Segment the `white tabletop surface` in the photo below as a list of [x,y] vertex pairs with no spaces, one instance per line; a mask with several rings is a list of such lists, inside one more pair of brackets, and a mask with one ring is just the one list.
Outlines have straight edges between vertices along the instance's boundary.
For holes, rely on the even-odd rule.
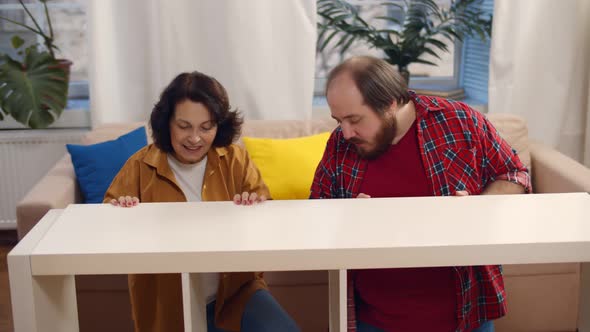
[[297,270],[462,265],[590,261],[590,195],[583,193],[568,194],[370,199],[270,201],[254,206],[238,206],[230,202],[178,203],[160,203],[144,204],[131,208],[123,208],[106,205],[71,205],[64,210],[32,252],[32,272],[36,275],[135,273]]

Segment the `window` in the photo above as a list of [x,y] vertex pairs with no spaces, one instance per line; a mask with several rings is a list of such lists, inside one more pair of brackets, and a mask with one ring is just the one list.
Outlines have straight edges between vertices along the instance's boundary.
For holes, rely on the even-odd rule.
[[[424,86],[457,87],[459,84],[459,72],[462,54],[461,49],[462,45],[458,42],[450,45],[447,39],[445,41],[449,47],[449,53],[437,52],[441,56],[441,60],[431,55],[424,56],[425,60],[431,61],[437,64],[436,66],[416,63],[412,63],[408,68],[411,74],[410,86]],[[361,42],[356,42],[351,47],[343,56],[339,51],[329,46],[324,51],[316,53],[316,66],[315,95],[323,95],[327,75],[332,68],[345,59],[354,55],[373,55],[379,57],[383,57],[383,53],[379,50],[371,49]],[[376,19],[376,17],[383,16],[395,17],[399,20],[403,19],[403,10],[393,7],[383,6],[379,0],[349,0],[348,2],[357,6],[363,19],[371,24],[375,24],[378,28],[399,29],[393,23],[387,24],[385,20]],[[451,0],[434,0],[438,5],[443,8],[450,6]],[[329,45],[335,45],[336,41],[332,40]]]
[[[475,38],[466,38],[464,44],[460,72],[460,86],[464,88],[466,97],[470,103],[487,105],[488,101],[489,64],[490,62],[490,49],[491,45],[490,41],[485,42]],[[478,6],[487,14],[493,14],[494,0],[483,0]]]
[[[88,53],[86,28],[87,26],[86,5],[87,0],[54,0],[48,2],[49,13],[53,27],[55,43],[60,49],[56,53],[56,57],[65,58],[73,62],[70,75],[69,100],[67,109],[52,127],[88,127],[90,123],[88,108]],[[15,34],[25,40],[25,46],[35,42],[42,42],[41,38],[34,33],[20,26],[1,20],[0,25],[0,52],[13,56],[17,56],[11,45],[11,39]],[[0,0],[0,16],[4,17],[33,26],[32,22],[17,0]],[[25,4],[44,31],[48,31],[47,23],[44,12],[42,3],[35,0],[24,0]],[[6,119],[0,122],[0,128],[12,127],[11,121]],[[85,114],[75,114],[69,110],[76,111],[82,110]]]

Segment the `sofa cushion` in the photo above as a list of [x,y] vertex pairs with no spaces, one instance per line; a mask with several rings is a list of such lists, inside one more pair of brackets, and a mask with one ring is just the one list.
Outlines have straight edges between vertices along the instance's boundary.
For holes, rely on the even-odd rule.
[[113,179],[130,156],[143,147],[147,145],[147,139],[144,127],[140,127],[114,140],[104,142],[90,145],[81,145],[67,144],[66,147],[71,156],[75,172],[82,194],[85,203],[102,203],[103,198],[105,193]]
[[321,119],[305,120],[257,120],[245,121],[242,130],[242,136],[247,137],[274,138],[292,138],[318,134],[324,132],[330,132],[336,128],[337,124],[335,120],[331,118],[319,118]]
[[116,139],[116,138],[137,128],[142,126],[144,127],[148,137],[147,136],[148,143],[152,143],[151,132],[149,125],[145,122],[136,122],[132,123],[111,123],[100,125],[94,128],[82,138],[82,144],[86,145],[98,143]]
[[548,264],[545,263],[541,264],[511,264],[503,265],[503,274],[505,277],[512,276],[525,276],[542,275],[565,274],[579,274],[581,269],[580,263],[552,263]]
[[[334,130],[337,125],[336,121],[328,117],[324,118],[317,118],[310,120],[251,120],[245,121],[242,130],[242,136],[249,137],[272,138],[293,138],[311,135]],[[497,113],[487,114],[489,119],[503,137],[518,153],[521,160],[531,171],[530,145],[528,137],[528,132],[526,121],[521,117],[513,114]],[[148,142],[151,142],[151,137],[149,129],[149,125],[145,122],[136,122],[138,123],[116,124],[106,124],[95,128],[82,139],[83,144],[91,144],[113,139],[139,126],[145,126],[148,133]],[[243,144],[242,139],[237,144]]]
[[261,172],[262,177],[269,189],[272,199],[307,199],[310,194],[310,189],[316,168],[323,154],[330,133],[326,132],[317,135],[286,139],[276,139],[243,137],[244,144],[253,161]]
[[[318,134],[324,132],[331,131],[336,128],[337,124],[335,120],[329,117],[310,120],[246,120],[242,128],[242,136],[250,137],[271,138],[292,138]],[[148,123],[144,122],[136,122],[132,123],[116,123],[104,124],[96,127],[81,139],[83,144],[92,144],[114,139],[123,134],[140,126],[144,126],[148,135],[148,144],[152,141],[151,134],[151,130]],[[243,144],[240,139],[239,144]]]
[[500,113],[488,114],[488,118],[501,135],[518,153],[520,159],[527,167],[531,171],[530,143],[528,137],[528,130],[525,119],[517,115]]
[[494,322],[496,331],[505,331],[509,332],[516,331],[577,331],[578,326],[580,278],[579,274],[546,274],[538,275],[507,276],[504,280],[507,297],[508,314]]

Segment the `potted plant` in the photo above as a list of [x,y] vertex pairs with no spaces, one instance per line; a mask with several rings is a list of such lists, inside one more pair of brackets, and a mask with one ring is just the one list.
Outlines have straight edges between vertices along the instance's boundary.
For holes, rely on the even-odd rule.
[[[385,60],[396,66],[408,83],[409,77],[408,65],[412,63],[421,63],[431,65],[437,65],[423,57],[428,54],[440,59],[439,51],[448,52],[447,42],[453,43],[457,40],[462,41],[465,36],[477,36],[484,40],[490,39],[492,16],[485,17],[483,11],[474,6],[478,4],[483,0],[451,0],[449,8],[442,8],[433,0],[385,0],[377,4],[387,9],[395,9],[402,14],[394,17],[388,15],[375,17],[369,22],[361,17],[359,7],[344,0],[318,0],[317,6],[319,35],[318,40],[318,51],[322,51],[327,48],[332,40],[336,42],[334,46],[342,54],[346,52],[355,41],[363,41],[372,47],[383,51]],[[375,27],[377,22],[386,23],[384,28]]]
[[24,45],[24,40],[18,36],[14,36],[11,41],[19,56],[14,58],[6,54],[0,54],[0,120],[9,115],[19,122],[32,128],[45,128],[56,120],[62,114],[67,102],[70,69],[72,62],[68,60],[56,58],[55,51],[60,49],[54,44],[54,35],[52,25],[47,6],[47,0],[39,0],[43,5],[49,32],[44,30],[23,2],[18,0],[34,26],[32,26],[3,17],[1,19],[25,28],[40,36],[43,40],[43,44]]

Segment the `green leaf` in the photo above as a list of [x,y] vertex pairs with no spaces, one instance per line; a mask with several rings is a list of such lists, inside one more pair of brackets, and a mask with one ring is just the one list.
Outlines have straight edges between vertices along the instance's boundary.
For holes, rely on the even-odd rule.
[[424,48],[424,52],[429,54],[439,59],[441,59],[441,57],[435,52],[431,49],[429,48]]
[[396,36],[400,36],[400,32],[398,30],[390,29],[382,29],[374,31],[378,33],[392,34]]
[[429,61],[418,58],[413,61],[413,62],[425,64],[429,65],[436,66],[436,63]]
[[403,24],[400,21],[392,17],[384,16],[380,16],[373,18],[376,19],[388,21],[401,26]]
[[389,6],[394,7],[400,10],[404,10],[404,6],[397,2],[391,1],[387,2],[383,2],[379,4],[386,7]]
[[62,112],[67,102],[68,80],[68,74],[47,51],[39,52],[35,47],[27,48],[23,64],[6,56],[6,62],[0,65],[0,106],[6,114],[11,115],[15,120],[32,128],[44,128],[53,123]]
[[319,50],[324,50],[333,37],[338,33],[337,29],[330,34],[328,38],[325,39],[321,45],[320,44]]
[[[349,40],[344,43],[344,44],[341,48],[340,53],[342,54],[346,52],[350,47],[351,45],[356,39],[354,36],[350,36]],[[343,39],[344,41],[344,38]]]
[[448,48],[445,43],[442,42],[436,39],[431,38],[426,40],[426,43],[429,43],[433,45],[443,51],[447,52],[448,50]]
[[11,43],[13,48],[16,49],[20,48],[24,43],[25,41],[19,36],[16,35],[11,38]]
[[336,24],[346,19],[350,18],[350,15],[348,14],[341,14],[331,19],[330,23],[335,24]]

